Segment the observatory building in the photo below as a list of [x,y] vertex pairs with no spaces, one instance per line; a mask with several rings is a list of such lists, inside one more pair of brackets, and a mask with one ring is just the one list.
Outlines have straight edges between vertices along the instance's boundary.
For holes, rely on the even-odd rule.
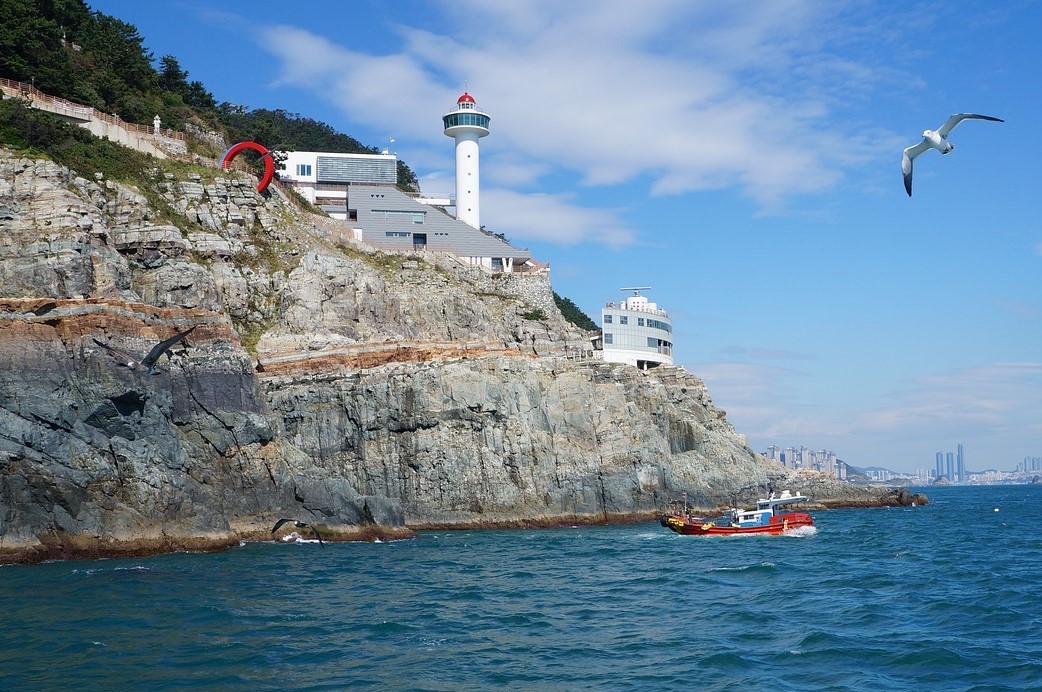
[[667,313],[641,295],[641,291],[651,290],[649,286],[619,289],[634,293],[619,303],[609,302],[602,310],[602,357],[604,361],[627,363],[646,370],[663,364],[672,365],[672,325]]

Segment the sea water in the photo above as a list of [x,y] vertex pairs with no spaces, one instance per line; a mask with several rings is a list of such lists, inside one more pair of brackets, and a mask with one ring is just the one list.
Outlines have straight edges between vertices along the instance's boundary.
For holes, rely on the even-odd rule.
[[489,690],[1042,690],[1042,486],[928,488],[929,506],[814,512],[816,530],[798,536],[682,537],[654,523],[627,526],[495,531],[426,532],[411,540],[382,543],[252,543],[217,554],[177,554],[141,559],[65,562],[0,568],[0,690]]

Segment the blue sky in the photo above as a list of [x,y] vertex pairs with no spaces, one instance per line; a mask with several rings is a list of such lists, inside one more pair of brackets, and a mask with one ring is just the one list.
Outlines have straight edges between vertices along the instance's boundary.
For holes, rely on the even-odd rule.
[[[716,403],[758,452],[772,444],[832,450],[849,463],[908,471],[932,467],[935,453],[964,445],[968,469],[1011,469],[1026,456],[1042,456],[1042,235],[1036,126],[1042,109],[1042,2],[920,2],[620,0],[562,2],[558,0],[406,2],[324,0],[228,2],[192,0],[87,0],[92,8],[134,24],[157,59],[171,53],[222,102],[301,113],[378,148],[389,147],[416,172],[426,193],[453,190],[453,141],[442,134],[441,118],[465,89],[491,117],[491,135],[481,140],[481,223],[551,264],[552,285],[599,322],[602,304],[623,297],[619,287],[640,285],[674,320],[675,360],[705,380]],[[932,150],[916,160],[913,198],[904,193],[900,170],[901,151],[957,111],[1003,117],[1006,122],[965,121],[950,136],[957,149],[945,157]]]

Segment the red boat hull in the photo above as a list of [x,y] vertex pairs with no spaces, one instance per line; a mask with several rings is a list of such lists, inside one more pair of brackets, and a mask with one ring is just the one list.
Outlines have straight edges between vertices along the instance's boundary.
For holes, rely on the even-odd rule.
[[813,526],[813,519],[809,514],[801,512],[795,512],[772,517],[769,524],[757,526],[739,527],[728,525],[718,525],[710,521],[674,515],[665,516],[662,520],[662,524],[680,535],[712,535],[716,536],[725,535],[741,535],[760,534],[779,535],[800,527],[806,527]]

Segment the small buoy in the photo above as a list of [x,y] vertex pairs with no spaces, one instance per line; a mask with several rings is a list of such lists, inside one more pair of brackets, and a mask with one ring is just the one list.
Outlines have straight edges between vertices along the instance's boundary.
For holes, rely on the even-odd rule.
[[1000,511],[999,508],[994,508],[994,512],[998,512]]

